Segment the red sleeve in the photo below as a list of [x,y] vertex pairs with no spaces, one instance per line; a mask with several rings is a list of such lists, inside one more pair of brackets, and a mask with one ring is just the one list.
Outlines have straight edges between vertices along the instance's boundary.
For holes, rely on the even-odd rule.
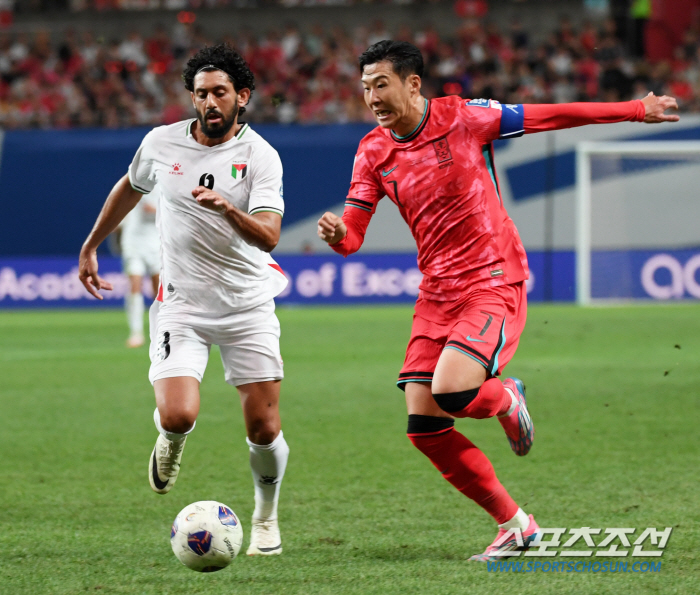
[[342,218],[347,227],[347,234],[345,239],[330,247],[336,252],[345,256],[358,251],[363,242],[366,231],[372,216],[376,210],[377,204],[385,194],[384,190],[372,166],[371,141],[366,137],[359,145],[354,164],[351,183]]
[[339,242],[330,246],[334,251],[344,256],[357,252],[362,245],[366,231],[373,213],[352,207],[346,204],[342,218],[347,228],[347,235]]
[[460,104],[460,109],[458,113],[462,119],[467,125],[471,134],[475,136],[480,143],[485,144],[490,143],[499,138],[502,110],[502,106],[498,101],[483,99],[462,100],[457,98]]
[[538,132],[570,128],[591,124],[610,123],[629,121],[643,122],[645,115],[645,107],[641,100],[612,103],[579,103],[557,104],[524,104],[524,129],[526,134]]

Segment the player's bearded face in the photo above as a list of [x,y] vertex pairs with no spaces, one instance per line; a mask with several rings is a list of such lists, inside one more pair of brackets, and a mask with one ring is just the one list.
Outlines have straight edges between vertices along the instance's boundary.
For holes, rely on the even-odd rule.
[[221,107],[206,106],[202,111],[197,110],[197,116],[203,133],[210,138],[220,138],[226,135],[231,129],[236,121],[239,109],[237,100],[227,114],[224,113]]
[[220,70],[212,70],[198,73],[193,80],[195,89],[192,97],[201,131],[207,138],[218,139],[226,136],[232,128],[236,122],[240,107],[239,105],[240,95],[235,89],[228,75]]

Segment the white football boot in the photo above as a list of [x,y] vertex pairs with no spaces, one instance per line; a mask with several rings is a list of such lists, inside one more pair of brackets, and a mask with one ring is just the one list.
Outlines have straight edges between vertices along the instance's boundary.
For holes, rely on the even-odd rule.
[[170,491],[177,479],[180,468],[180,463],[186,440],[186,437],[177,442],[171,441],[159,434],[158,438],[151,456],[149,463],[149,481],[152,488],[156,493],[164,494]]
[[277,519],[271,520],[261,520],[253,519],[251,526],[251,541],[246,554],[250,556],[257,555],[278,555],[282,553],[282,547],[278,521]]

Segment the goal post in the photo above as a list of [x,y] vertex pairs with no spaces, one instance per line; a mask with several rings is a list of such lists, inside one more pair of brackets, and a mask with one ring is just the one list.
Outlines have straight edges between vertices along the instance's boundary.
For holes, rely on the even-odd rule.
[[650,157],[663,159],[693,156],[700,159],[700,141],[601,141],[595,142],[588,141],[577,144],[576,149],[575,171],[576,195],[575,220],[576,229],[575,234],[576,300],[579,305],[590,305],[592,300],[592,193],[593,189],[592,172],[592,157],[609,155],[620,157]]

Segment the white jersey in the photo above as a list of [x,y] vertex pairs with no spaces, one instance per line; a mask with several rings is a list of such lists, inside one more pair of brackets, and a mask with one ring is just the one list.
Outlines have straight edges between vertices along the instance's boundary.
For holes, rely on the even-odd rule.
[[158,192],[157,188],[152,192],[144,195],[134,209],[126,216],[121,225],[121,248],[123,256],[127,258],[134,256],[153,255],[157,258],[160,250],[159,234],[156,225],[156,213],[158,205]]
[[146,135],[129,168],[129,180],[135,189],[144,193],[151,192],[158,184],[160,197],[157,214],[157,222],[161,243],[161,290],[158,297],[169,310],[213,316],[252,308],[272,299],[286,287],[287,281],[270,255],[246,242],[223,215],[199,205],[191,193],[198,186],[204,186],[215,191],[234,206],[250,214],[269,211],[283,215],[282,166],[278,153],[245,123],[237,135],[227,142],[211,147],[198,143],[190,133],[195,119],[156,128]]

